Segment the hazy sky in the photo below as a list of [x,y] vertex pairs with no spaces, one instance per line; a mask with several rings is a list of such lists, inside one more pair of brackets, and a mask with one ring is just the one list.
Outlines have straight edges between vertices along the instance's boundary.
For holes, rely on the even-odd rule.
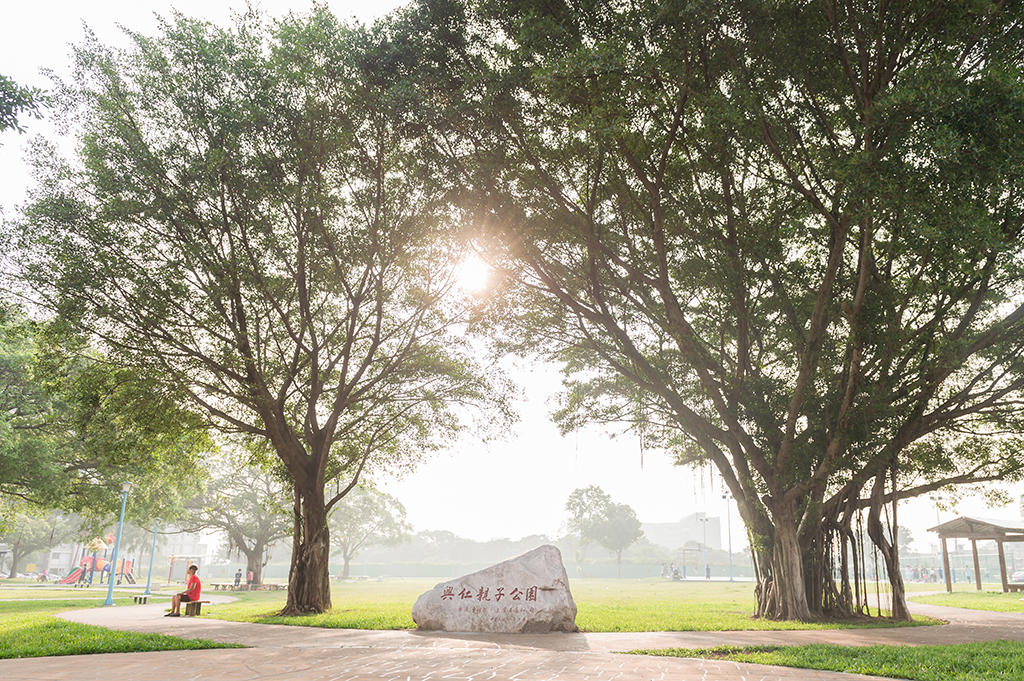
[[[520,361],[513,377],[521,384],[524,396],[517,406],[521,419],[508,440],[484,445],[465,437],[400,480],[381,479],[383,488],[403,500],[416,529],[449,530],[473,539],[513,538],[536,533],[555,535],[565,522],[564,503],[572,489],[591,484],[600,485],[617,501],[632,505],[643,522],[670,522],[700,510],[716,516],[726,512],[718,477],[673,466],[665,454],[649,450],[642,453],[635,438],[611,439],[596,429],[562,438],[548,416],[560,383],[557,367]],[[0,29],[0,72],[23,84],[45,87],[48,81],[40,72],[44,67],[65,74],[69,63],[68,44],[81,40],[83,21],[105,42],[119,43],[118,23],[146,32],[155,26],[154,13],[168,13],[171,7],[223,24],[241,4],[204,0],[110,2],[102,0],[52,2],[37,0],[5,3]],[[33,134],[50,134],[45,122],[27,120],[28,136],[0,132],[0,206],[9,217],[23,198],[29,179],[22,162],[25,141]],[[900,518],[912,531],[922,550],[934,541],[924,530],[936,523],[936,508],[929,500],[922,500],[901,505]],[[336,0],[327,3],[338,15],[367,21],[404,3],[398,0],[363,2]],[[971,499],[958,506],[961,512],[991,517],[1019,518],[1017,506],[989,510],[981,499]],[[270,0],[253,4],[272,15],[308,9],[308,3]],[[735,510],[730,514],[734,548],[747,544]],[[725,546],[727,524],[723,521],[721,542]],[[945,511],[940,514],[943,522],[953,516]]]

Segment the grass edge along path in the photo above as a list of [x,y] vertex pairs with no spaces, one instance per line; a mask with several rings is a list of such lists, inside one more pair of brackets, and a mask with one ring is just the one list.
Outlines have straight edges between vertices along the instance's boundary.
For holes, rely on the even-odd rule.
[[1012,641],[996,641],[958,644],[910,646],[896,645],[846,646],[827,644],[789,646],[724,646],[700,649],[675,648],[671,649],[630,651],[626,654],[719,659],[737,662],[859,674],[922,681],[1019,681],[1024,678],[1024,643]]
[[[901,626],[922,626],[942,624],[941,620],[918,616],[910,623],[874,618],[860,618],[855,620],[807,622],[760,619],[752,617],[755,606],[751,585],[742,583],[682,584],[649,580],[573,580],[572,591],[578,608],[577,625],[585,632],[723,631],[887,628]],[[285,604],[286,596],[283,592],[233,592],[238,601],[220,605],[203,614],[204,618],[255,623],[349,629],[414,629],[411,610],[416,597],[435,583],[424,580],[396,580],[388,582],[359,582],[336,585],[332,588],[333,609],[323,614],[281,617],[276,614]]]
[[917,596],[910,595],[910,601],[924,604],[984,611],[1018,613],[1024,613],[1024,600],[1021,593],[996,591],[981,591],[960,592],[948,593],[939,593]]
[[[90,602],[72,601],[0,601],[0,659],[104,653],[118,653],[246,647],[235,644],[222,643],[201,639],[184,639],[165,635],[115,630],[63,620],[54,616],[58,612],[101,605],[101,599]],[[130,606],[132,601],[128,599],[116,599],[115,605]]]

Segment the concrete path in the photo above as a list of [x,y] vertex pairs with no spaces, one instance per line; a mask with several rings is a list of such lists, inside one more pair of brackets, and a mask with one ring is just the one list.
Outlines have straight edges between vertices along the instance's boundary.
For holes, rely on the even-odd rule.
[[[703,647],[718,645],[833,643],[848,645],[952,643],[999,639],[1024,641],[1024,616],[912,604],[913,612],[949,620],[949,625],[929,627],[820,631],[679,632],[522,635],[447,634],[410,631],[336,630],[184,618],[163,618],[164,604],[69,611],[61,615],[68,620],[118,629],[239,643],[250,648],[79,656],[0,661],[0,679],[31,681],[146,681],[220,679],[231,681],[297,680],[308,681],[423,681],[493,679],[524,681],[640,680],[651,679],[738,681],[879,681],[876,677],[741,664],[729,662],[623,655],[614,653],[638,648]],[[215,603],[229,601],[230,597],[210,596]]]

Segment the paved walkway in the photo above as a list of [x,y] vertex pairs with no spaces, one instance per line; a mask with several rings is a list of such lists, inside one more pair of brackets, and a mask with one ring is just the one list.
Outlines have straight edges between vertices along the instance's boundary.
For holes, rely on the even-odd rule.
[[[61,616],[69,620],[119,629],[238,643],[250,648],[58,657],[0,661],[0,679],[27,681],[149,681],[215,679],[229,681],[414,681],[498,679],[520,681],[584,681],[668,679],[683,681],[879,681],[876,677],[740,664],[731,662],[622,655],[614,653],[638,648],[703,647],[716,645],[830,643],[847,645],[953,643],[983,640],[1024,640],[1024,615],[964,610],[912,603],[913,612],[949,620],[949,625],[928,627],[819,631],[680,632],[523,635],[450,634],[433,632],[341,630],[255,624],[188,618],[163,618],[164,604],[68,611]],[[210,596],[215,603],[230,601],[230,597]]]

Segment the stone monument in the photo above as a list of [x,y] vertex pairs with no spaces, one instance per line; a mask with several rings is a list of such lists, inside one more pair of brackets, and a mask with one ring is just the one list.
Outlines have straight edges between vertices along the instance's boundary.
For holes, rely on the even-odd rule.
[[450,581],[439,584],[419,597],[412,610],[412,618],[420,629],[468,632],[521,633],[578,632],[575,622],[577,609],[570,592],[566,573],[559,550],[551,545],[543,545],[520,556]]

